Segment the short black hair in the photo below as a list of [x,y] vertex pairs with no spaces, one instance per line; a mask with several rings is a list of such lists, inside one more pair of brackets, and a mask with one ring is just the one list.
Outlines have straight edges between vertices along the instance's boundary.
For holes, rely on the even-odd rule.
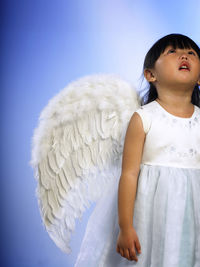
[[[167,47],[171,45],[174,49],[178,48],[183,49],[185,48],[188,49],[192,48],[197,54],[200,59],[200,49],[196,43],[193,40],[186,36],[181,34],[177,34],[173,33],[175,34],[170,34],[165,36],[160,39],[150,48],[145,57],[143,66],[143,70],[153,68],[157,60]],[[155,87],[152,83],[148,83],[150,84],[148,92],[142,97],[142,104],[146,104],[156,99],[158,95],[157,96],[157,91]],[[195,105],[199,106],[200,108],[200,92],[199,87],[200,86],[196,85],[193,92],[191,102]]]
[[190,48],[194,49],[197,54],[199,57],[200,59],[200,50],[196,43],[193,40],[186,36],[181,34],[169,34],[158,40],[150,49],[146,55],[143,66],[143,70],[147,68],[153,68],[157,59],[158,59],[160,55],[164,52],[167,47],[171,45],[174,49],[178,48],[182,49],[187,48],[185,49],[190,49]]

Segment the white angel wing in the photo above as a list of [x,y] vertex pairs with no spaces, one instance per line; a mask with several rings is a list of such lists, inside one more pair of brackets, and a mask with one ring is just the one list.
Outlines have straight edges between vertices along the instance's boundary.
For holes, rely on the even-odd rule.
[[50,236],[61,250],[67,253],[71,251],[69,246],[70,236],[75,227],[75,219],[81,217],[85,209],[90,206],[90,202],[97,201],[102,194],[109,180],[114,178],[116,172],[111,172],[116,168],[120,168],[120,163],[123,147],[124,138],[128,123],[132,114],[139,106],[139,100],[136,92],[131,85],[120,78],[119,76],[111,74],[99,74],[84,77],[76,81],[71,83],[52,98],[42,112],[39,119],[39,126],[35,129],[32,141],[32,158],[30,162],[35,171],[35,176],[38,182],[36,193],[43,223]]

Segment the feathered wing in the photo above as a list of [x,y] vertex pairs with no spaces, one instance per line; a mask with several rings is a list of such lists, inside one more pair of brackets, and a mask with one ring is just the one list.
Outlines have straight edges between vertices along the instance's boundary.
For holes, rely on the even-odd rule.
[[112,179],[115,179],[116,172],[115,170],[121,167],[120,163],[123,147],[124,138],[128,123],[132,114],[140,105],[138,97],[136,92],[129,83],[121,79],[119,76],[111,74],[96,74],[81,78],[71,83],[51,99],[40,115],[38,127],[35,129],[32,141],[32,158],[30,162],[35,171],[35,176],[38,182],[36,191],[41,215],[44,225],[50,236],[61,250],[67,253],[71,252],[69,244],[71,232],[74,231],[76,218],[81,218],[86,208],[89,208],[91,202],[97,201],[102,195],[106,187]]

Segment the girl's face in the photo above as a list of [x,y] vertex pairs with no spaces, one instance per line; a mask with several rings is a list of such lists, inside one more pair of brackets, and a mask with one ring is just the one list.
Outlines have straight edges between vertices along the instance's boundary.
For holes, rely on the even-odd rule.
[[200,79],[200,60],[195,50],[186,48],[184,49],[176,48],[175,50],[172,46],[168,46],[165,50],[160,56],[157,60],[153,69],[152,72],[154,80],[156,86],[174,86],[183,84],[194,87]]

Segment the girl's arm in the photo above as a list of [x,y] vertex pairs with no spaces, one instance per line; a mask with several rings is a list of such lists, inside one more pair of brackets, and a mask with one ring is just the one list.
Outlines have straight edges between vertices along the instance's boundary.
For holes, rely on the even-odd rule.
[[131,254],[134,254],[134,258],[136,253],[132,253],[128,254],[127,248],[133,252],[133,241],[130,237],[130,233],[133,232],[133,221],[134,203],[136,194],[138,177],[142,155],[145,138],[145,133],[143,127],[142,121],[138,113],[134,113],[129,123],[126,134],[124,146],[122,166],[122,173],[120,179],[118,193],[118,220],[121,232],[126,234],[122,236],[127,240],[121,240],[122,242],[118,241],[118,247],[117,251],[123,256],[130,260]]

